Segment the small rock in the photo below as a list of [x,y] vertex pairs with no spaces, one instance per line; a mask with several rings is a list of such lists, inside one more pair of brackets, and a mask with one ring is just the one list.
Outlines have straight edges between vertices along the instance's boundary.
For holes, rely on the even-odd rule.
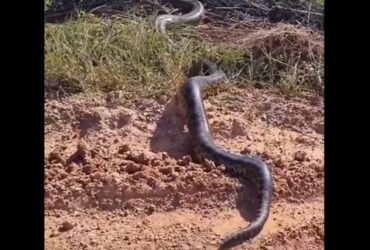
[[89,246],[84,242],[80,242],[80,244],[79,245],[83,248],[81,249],[85,249]]
[[119,173],[115,172],[114,172],[110,174],[106,177],[107,184],[108,183],[112,185],[118,185],[121,181],[121,177]]
[[158,104],[161,104],[162,105],[166,104],[167,100],[167,97],[162,95],[163,96],[159,96],[157,99]]
[[245,155],[253,153],[252,152],[252,150],[250,148],[246,147],[244,149],[240,151],[240,153]]
[[307,139],[303,138],[305,137],[299,136],[295,138],[295,142],[303,144],[306,144],[307,143]]
[[70,173],[71,172],[74,170],[79,168],[79,165],[74,162],[71,162],[66,168],[66,172]]
[[125,127],[123,126],[129,125],[132,121],[133,118],[131,114],[119,114],[117,123],[117,127],[120,128]]
[[217,167],[217,168],[220,172],[224,172],[226,169],[225,165],[222,164]]
[[303,151],[297,151],[296,153],[295,151],[294,158],[294,159],[301,162],[305,160],[306,156],[306,153]]
[[120,145],[118,149],[118,152],[119,154],[123,154],[131,149],[129,147],[127,144],[122,144],[124,145]]
[[171,174],[173,172],[173,168],[170,166],[166,166],[168,167],[163,167],[159,169],[160,172],[166,175]]
[[203,166],[204,166],[204,170],[207,172],[209,172],[216,168],[215,164],[213,164],[215,163],[207,159],[205,159]]
[[182,168],[179,166],[175,166],[174,169],[174,171],[179,172],[181,172]]
[[87,163],[88,159],[88,147],[86,143],[82,140],[80,140],[77,146],[77,148],[76,152],[69,157],[66,161],[66,164],[69,164],[73,162],[79,163],[77,162]]
[[59,235],[57,232],[52,232],[49,237],[51,238],[56,237]]
[[177,163],[178,165],[183,166],[188,166],[191,161],[192,163],[192,157],[189,155],[185,155],[185,156],[181,158],[183,159],[178,160]]
[[66,221],[62,223],[61,227],[59,227],[58,231],[61,232],[65,232],[70,230],[75,226],[69,222]]
[[292,188],[294,187],[294,181],[290,178],[289,177],[286,181],[289,187]]
[[132,202],[128,201],[124,204],[123,208],[127,210],[131,210],[135,208],[135,207]]
[[89,245],[90,244],[92,246],[97,245],[97,243],[94,239],[90,239]]
[[90,152],[91,158],[95,158],[100,154],[100,150],[96,148],[94,148],[90,150]]
[[139,164],[133,163],[132,162],[130,163],[126,166],[125,170],[128,174],[132,174],[134,173],[142,170],[142,168]]
[[154,213],[154,212],[156,208],[153,204],[150,204],[147,209],[147,214],[151,214]]
[[138,172],[137,172],[132,175],[133,178],[137,180],[142,179],[146,179],[148,178],[146,174],[142,171]]
[[146,151],[141,152],[140,154],[136,155],[130,155],[126,158],[128,159],[136,162],[136,163],[148,165],[150,161],[150,153]]
[[160,164],[160,163],[159,159],[152,159],[151,164],[153,166],[159,166]]
[[241,136],[246,135],[245,128],[242,122],[238,120],[234,119],[233,119],[232,123],[230,136],[233,138],[237,136]]
[[168,183],[165,189],[171,193],[173,193],[177,191],[177,185],[174,183]]
[[85,166],[82,168],[82,172],[86,174],[87,175],[91,174],[92,172],[92,167],[88,165],[89,166]]
[[172,179],[174,180],[178,179],[179,175],[177,172],[173,172],[171,175]]
[[49,153],[48,157],[48,161],[52,163],[62,163],[64,166],[66,162],[64,158],[63,160],[62,153],[63,149],[62,147],[58,147],[54,149]]
[[162,152],[161,158],[163,159],[161,160],[165,160],[169,158],[169,156],[166,152]]
[[315,171],[319,173],[325,172],[324,171],[324,166],[320,165],[316,165],[315,167]]
[[93,173],[91,176],[91,178],[96,179],[100,179],[102,177],[101,173],[97,172]]
[[282,169],[286,167],[286,165],[281,158],[278,158],[278,159],[274,161],[274,166],[277,168],[282,168]]

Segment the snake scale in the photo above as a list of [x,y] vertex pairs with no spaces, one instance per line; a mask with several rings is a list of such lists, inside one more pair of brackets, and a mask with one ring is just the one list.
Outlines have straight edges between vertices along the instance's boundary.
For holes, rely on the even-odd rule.
[[[250,180],[257,188],[257,206],[258,206],[256,219],[250,223],[247,227],[223,238],[221,242],[220,248],[227,248],[256,237],[262,230],[266,222],[269,215],[273,189],[273,183],[271,173],[269,168],[262,160],[244,155],[232,154],[217,146],[211,136],[208,122],[203,102],[203,97],[207,88],[208,87],[226,79],[226,74],[214,64],[207,60],[201,60],[201,64],[208,67],[209,74],[205,76],[203,75],[197,75],[189,78],[181,87],[177,96],[180,109],[184,115],[194,149],[194,153],[193,157],[199,162],[212,161],[216,165],[224,165],[227,173],[234,177]],[[204,16],[204,8],[202,3],[196,0],[175,0],[175,4],[185,3],[191,6],[192,10],[188,13],[184,15],[162,15],[158,17],[155,24],[157,31],[164,33],[167,25],[182,24],[198,25]]]

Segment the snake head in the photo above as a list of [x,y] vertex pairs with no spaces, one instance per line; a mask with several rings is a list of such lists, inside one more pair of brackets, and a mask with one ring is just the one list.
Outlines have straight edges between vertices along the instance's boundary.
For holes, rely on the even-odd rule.
[[190,68],[188,76],[189,78],[195,76],[201,75],[202,73],[202,72],[206,73],[211,74],[219,70],[216,64],[207,59],[201,59],[193,63],[192,67]]
[[218,71],[218,68],[216,64],[211,62],[210,60],[206,59],[202,59],[201,62],[203,67],[205,66],[207,70],[208,73],[212,74],[214,72]]
[[189,70],[188,74],[188,78],[192,78],[191,77],[200,75],[202,71],[202,63],[199,61],[195,61],[197,62],[193,62],[192,65]]

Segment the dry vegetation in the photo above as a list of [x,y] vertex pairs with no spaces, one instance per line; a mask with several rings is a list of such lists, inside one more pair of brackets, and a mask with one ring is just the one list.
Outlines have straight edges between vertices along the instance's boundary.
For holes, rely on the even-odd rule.
[[284,24],[271,25],[267,28],[255,27],[246,29],[247,22],[220,28],[209,23],[198,28],[180,27],[172,29],[172,37],[176,39],[181,49],[173,49],[165,38],[155,32],[153,25],[154,16],[142,17],[137,14],[137,9],[113,19],[98,17],[80,12],[77,18],[72,19],[62,24],[47,24],[45,28],[45,66],[47,83],[52,84],[62,79],[79,84],[85,88],[96,87],[107,90],[118,89],[122,90],[129,95],[148,96],[169,95],[176,89],[177,83],[182,82],[192,62],[201,57],[206,57],[218,62],[227,75],[233,85],[255,84],[266,87],[277,87],[287,94],[297,94],[303,90],[316,91],[323,94],[323,40],[321,34],[312,32],[307,28]]

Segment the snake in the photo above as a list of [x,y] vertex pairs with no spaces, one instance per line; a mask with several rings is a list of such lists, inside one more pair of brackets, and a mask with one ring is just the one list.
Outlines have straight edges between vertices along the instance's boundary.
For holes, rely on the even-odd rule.
[[172,25],[177,24],[175,25],[184,24],[197,25],[201,22],[205,15],[205,12],[203,4],[201,2],[192,0],[176,0],[175,2],[178,4],[184,3],[185,5],[189,5],[193,8],[192,9],[189,13],[182,15],[177,15],[167,14],[158,16],[155,22],[155,25],[157,32],[162,32],[160,33],[166,34],[166,28],[168,25]]
[[[206,59],[202,59],[197,62],[198,67],[205,66],[208,70],[208,75],[199,75],[192,76],[185,81],[180,88],[176,96],[180,112],[182,114],[189,131],[191,142],[193,146],[193,159],[201,163],[213,162],[217,166],[222,165],[225,167],[225,171],[231,176],[250,181],[254,184],[257,190],[257,217],[244,228],[224,237],[220,241],[220,249],[228,248],[235,245],[251,239],[257,236],[262,230],[269,216],[273,190],[273,182],[270,168],[265,162],[258,158],[239,154],[233,154],[216,145],[212,137],[203,101],[206,92],[209,87],[226,80],[226,74],[214,63]],[[179,23],[186,24],[198,24],[202,19],[204,15],[204,8],[201,2],[194,0],[175,0],[175,3],[187,3],[193,7],[191,11],[187,14],[178,16],[172,15],[162,15],[157,18],[156,23],[157,30],[165,34],[165,29],[168,24],[174,25]]]

